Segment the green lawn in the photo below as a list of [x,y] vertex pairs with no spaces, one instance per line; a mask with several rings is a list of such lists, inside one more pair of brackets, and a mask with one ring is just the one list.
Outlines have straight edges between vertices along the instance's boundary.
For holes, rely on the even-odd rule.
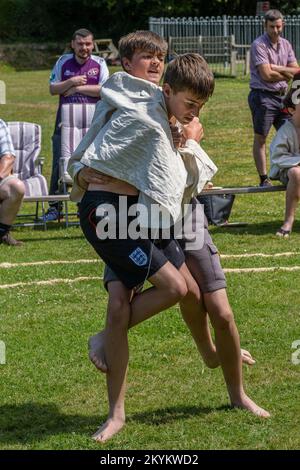
[[[257,362],[253,368],[244,367],[246,389],[252,397],[273,414],[270,420],[262,421],[246,412],[229,409],[226,391],[220,370],[209,370],[204,366],[182,321],[177,306],[131,330],[129,335],[131,355],[127,395],[127,424],[123,431],[102,447],[109,449],[300,449],[300,403],[300,366],[291,362],[293,341],[300,339],[300,308],[299,291],[300,271],[277,270],[269,272],[235,272],[227,274],[229,296],[240,332],[243,346],[251,351]],[[89,437],[105,418],[107,410],[105,379],[87,360],[87,337],[104,326],[107,296],[98,277],[102,277],[103,266],[82,236],[79,227],[63,228],[54,222],[45,233],[42,229],[18,228],[15,232],[16,237],[25,241],[25,245],[17,249],[0,245],[0,264],[1,286],[7,286],[0,290],[0,340],[6,344],[6,364],[0,365],[0,449],[100,449]],[[222,255],[242,255],[256,253],[255,257],[223,257],[223,268],[249,268],[300,267],[300,225],[298,221],[290,240],[278,240],[274,234],[282,221],[284,206],[284,193],[243,196],[235,198],[231,221],[249,221],[248,226],[237,228],[212,228],[213,237]],[[220,169],[215,181],[216,185],[239,185],[258,184],[251,155],[252,128],[247,104],[248,80],[218,79],[214,96],[203,110],[202,121],[205,128],[204,147]],[[42,124],[46,177],[50,176],[51,158],[50,140],[56,112],[56,99],[48,95],[48,71],[16,72],[0,69],[0,77],[7,85],[7,106],[1,106],[1,118],[8,120],[27,120]],[[53,260],[71,261],[67,264],[20,265],[24,263]],[[42,285],[28,283],[55,279],[58,283]],[[92,263],[73,264],[72,260],[96,260]],[[2,265],[7,262],[19,264],[13,267]],[[64,283],[61,279],[72,279],[73,283]],[[292,256],[273,256],[290,252]],[[8,285],[26,283],[13,288]],[[272,255],[263,258],[259,253]]]

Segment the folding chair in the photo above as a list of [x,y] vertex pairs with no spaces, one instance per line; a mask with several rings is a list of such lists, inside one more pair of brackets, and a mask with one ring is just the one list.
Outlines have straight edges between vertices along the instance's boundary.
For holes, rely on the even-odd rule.
[[[48,196],[48,188],[46,179],[42,174],[43,159],[40,155],[41,149],[41,126],[35,123],[21,122],[7,122],[11,136],[15,151],[16,160],[14,166],[14,174],[25,184],[25,196],[29,196],[33,197],[40,196]],[[38,202],[36,202],[35,221],[33,225],[42,224],[37,222],[38,218]],[[44,204],[42,201],[42,210],[44,214]]]
[[[94,113],[96,104],[82,103],[78,103],[74,104],[66,104],[62,105],[61,114],[61,148],[60,171],[60,182],[63,194],[67,194],[68,190],[68,186],[72,185],[72,180],[67,171],[68,162],[72,154],[90,127]],[[66,226],[68,226],[68,202],[65,200],[65,214]]]

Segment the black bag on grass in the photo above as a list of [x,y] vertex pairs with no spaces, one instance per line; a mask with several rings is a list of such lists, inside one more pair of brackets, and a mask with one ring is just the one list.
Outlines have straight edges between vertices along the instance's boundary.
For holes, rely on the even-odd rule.
[[222,194],[218,195],[208,195],[198,196],[199,202],[204,205],[204,212],[208,220],[208,223],[216,226],[224,224],[228,221],[232,208],[235,197],[235,194]]

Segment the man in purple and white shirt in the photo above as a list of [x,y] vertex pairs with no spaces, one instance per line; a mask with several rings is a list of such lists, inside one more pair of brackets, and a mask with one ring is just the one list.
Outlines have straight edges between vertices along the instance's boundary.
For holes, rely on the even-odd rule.
[[[61,154],[61,105],[67,103],[96,103],[100,98],[100,90],[102,85],[109,76],[109,72],[105,60],[100,57],[92,55],[92,51],[94,46],[93,35],[88,29],[79,29],[73,34],[71,46],[74,52],[69,54],[65,54],[60,57],[53,68],[50,78],[50,93],[53,95],[59,95],[59,105],[57,113],[54,133],[52,138],[53,146],[53,156],[52,171],[49,194],[55,194],[58,192],[59,168],[59,161]],[[48,211],[45,215],[46,221],[58,219],[58,202],[51,204]]]
[[282,14],[277,10],[269,10],[265,15],[265,33],[256,39],[251,45],[250,58],[250,86],[251,90],[248,98],[249,106],[251,110],[253,123],[254,132],[253,155],[258,173],[260,177],[260,186],[270,186],[271,183],[267,175],[266,160],[266,139],[272,125],[278,130],[288,117],[282,110],[282,102],[288,86],[288,82],[299,69],[295,55],[291,45],[286,39],[280,37],[284,26],[284,22]]

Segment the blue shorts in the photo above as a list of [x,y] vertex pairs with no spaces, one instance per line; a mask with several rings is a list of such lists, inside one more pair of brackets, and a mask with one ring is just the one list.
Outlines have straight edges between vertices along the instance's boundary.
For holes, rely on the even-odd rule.
[[272,92],[253,89],[249,92],[248,101],[252,115],[253,127],[255,133],[263,136],[267,136],[273,124],[277,131],[290,117],[290,116],[283,112],[283,100],[284,96]]
[[[178,269],[182,266],[185,260],[183,252],[177,241],[173,239],[158,239],[152,240],[148,238],[140,238],[134,239],[129,236],[122,238],[119,237],[119,233],[118,220],[123,221],[125,216],[119,217],[119,195],[110,192],[100,191],[86,191],[86,192],[80,204],[80,221],[81,227],[85,236],[97,253],[114,273],[121,282],[129,289],[131,289],[143,283],[169,261]],[[96,212],[97,207],[103,204],[109,204],[115,208],[116,218],[113,223],[116,225],[116,236],[103,239],[99,238],[97,231],[97,224],[106,218],[106,215],[98,216]],[[127,196],[127,205],[128,209],[138,202],[138,196]],[[134,217],[127,216],[126,225],[128,228]]]

